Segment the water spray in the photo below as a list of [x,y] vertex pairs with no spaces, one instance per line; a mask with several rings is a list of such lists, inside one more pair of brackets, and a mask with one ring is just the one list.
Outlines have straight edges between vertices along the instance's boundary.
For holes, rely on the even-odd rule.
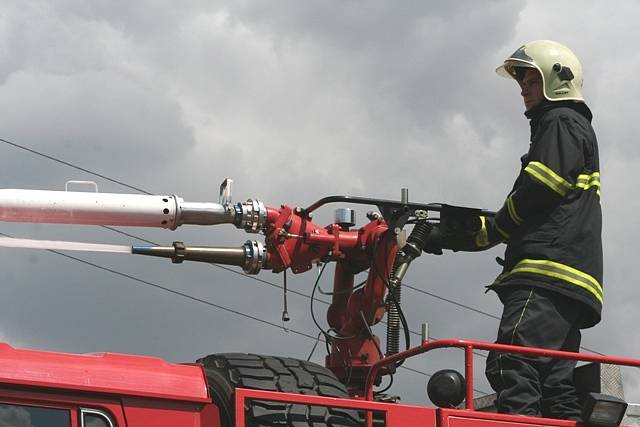
[[0,237],[0,247],[49,250],[68,251],[102,252],[113,253],[119,253],[132,254],[132,246],[122,245],[101,244],[65,241],[43,240],[26,239],[7,237]]

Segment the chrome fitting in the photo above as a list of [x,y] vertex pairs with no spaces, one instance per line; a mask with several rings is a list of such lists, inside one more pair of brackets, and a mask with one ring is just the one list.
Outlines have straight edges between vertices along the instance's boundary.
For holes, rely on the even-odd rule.
[[239,214],[240,220],[236,226],[239,228],[243,228],[246,232],[253,233],[257,233],[261,231],[266,223],[267,215],[267,210],[263,203],[255,199],[250,199],[243,203],[237,203],[236,208],[237,214]]
[[256,274],[260,272],[264,265],[266,259],[264,246],[261,242],[248,240],[244,243],[242,247],[244,251],[245,259],[244,265],[242,267],[244,272],[248,274]]

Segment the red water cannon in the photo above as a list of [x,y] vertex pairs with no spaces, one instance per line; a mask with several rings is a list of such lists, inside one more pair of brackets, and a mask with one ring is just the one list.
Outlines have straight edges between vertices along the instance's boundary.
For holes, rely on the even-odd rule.
[[[330,349],[325,363],[350,388],[352,395],[362,394],[369,369],[383,358],[399,352],[401,328],[409,349],[409,332],[401,308],[401,282],[412,261],[424,252],[441,253],[443,248],[453,248],[450,243],[471,235],[480,227],[480,216],[492,216],[493,212],[434,203],[426,204],[408,202],[408,190],[402,189],[400,201],[348,196],[328,196],[305,208],[282,205],[278,208],[267,207],[260,201],[253,199],[237,203],[232,203],[231,180],[227,179],[221,184],[219,203],[190,203],[175,195],[140,195],[85,192],[23,190],[0,190],[0,220],[9,221],[155,227],[174,229],[185,224],[208,225],[231,224],[250,233],[264,233],[264,242],[249,240],[239,247],[192,246],[176,241],[170,246],[132,246],[131,253],[169,258],[175,263],[194,261],[240,266],[247,274],[255,274],[266,268],[280,274],[290,270],[296,274],[310,270],[314,265],[335,263],[332,297],[327,313],[328,330],[322,331]],[[355,211],[345,207],[337,208],[333,223],[322,227],[312,221],[312,213],[326,204],[373,206],[377,209],[367,212],[368,223],[355,229]],[[387,339],[385,353],[381,348],[379,339],[371,329],[387,315]],[[355,275],[366,270],[367,278],[361,285],[355,286]],[[380,375],[393,372],[395,365],[388,365]],[[414,227],[408,236],[405,230],[407,224]]]

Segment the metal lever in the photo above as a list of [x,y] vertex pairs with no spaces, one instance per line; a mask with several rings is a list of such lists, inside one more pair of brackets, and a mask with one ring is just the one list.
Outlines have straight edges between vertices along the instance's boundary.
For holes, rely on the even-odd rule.
[[232,202],[232,194],[231,187],[233,180],[229,178],[225,178],[220,186],[219,197],[219,203],[224,206],[229,206]]

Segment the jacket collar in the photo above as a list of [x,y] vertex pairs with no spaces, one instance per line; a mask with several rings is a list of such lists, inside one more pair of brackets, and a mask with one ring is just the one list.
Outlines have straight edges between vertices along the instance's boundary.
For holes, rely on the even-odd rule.
[[531,137],[533,140],[533,135],[536,133],[540,119],[549,111],[556,108],[564,107],[572,109],[582,115],[591,123],[592,117],[592,113],[586,104],[582,102],[570,101],[558,101],[552,102],[545,99],[544,101],[527,111],[523,114],[530,120],[531,133]]

